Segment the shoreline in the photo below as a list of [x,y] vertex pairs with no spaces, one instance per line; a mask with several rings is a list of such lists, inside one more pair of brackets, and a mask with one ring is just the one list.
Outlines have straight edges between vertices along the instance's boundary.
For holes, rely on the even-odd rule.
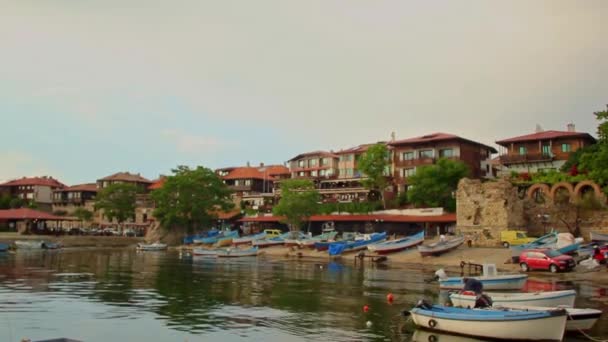
[[75,247],[80,247],[121,248],[134,246],[141,242],[144,242],[144,238],[138,237],[106,236],[66,235],[57,236],[47,235],[21,235],[18,233],[8,233],[4,232],[0,234],[0,243],[5,243],[12,245],[15,241],[24,240],[38,241],[42,240],[55,243],[61,243],[62,247],[68,248]]

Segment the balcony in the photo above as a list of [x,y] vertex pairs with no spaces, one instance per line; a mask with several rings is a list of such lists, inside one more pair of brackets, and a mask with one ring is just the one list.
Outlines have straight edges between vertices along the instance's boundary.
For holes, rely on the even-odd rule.
[[513,154],[504,155],[500,156],[500,161],[503,165],[516,164],[528,163],[535,162],[551,162],[556,158],[552,154],[538,153],[529,153],[525,155]]
[[435,163],[436,159],[437,158],[417,158],[413,159],[405,160],[399,159],[395,159],[395,166],[400,167],[413,167],[423,165],[430,165]]

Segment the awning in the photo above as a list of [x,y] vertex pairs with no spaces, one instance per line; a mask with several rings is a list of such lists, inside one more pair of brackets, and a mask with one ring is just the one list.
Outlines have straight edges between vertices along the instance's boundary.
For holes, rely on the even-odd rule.
[[[409,223],[456,223],[456,214],[428,215],[358,215],[313,215],[310,219],[311,222],[325,222],[329,221],[340,222],[386,222]],[[266,216],[261,216],[259,217],[244,217],[237,221],[241,222],[280,222],[284,217]]]
[[48,213],[27,208],[21,208],[17,209],[12,209],[0,210],[0,220],[53,220],[57,221],[66,220],[66,218],[59,216],[53,215]]

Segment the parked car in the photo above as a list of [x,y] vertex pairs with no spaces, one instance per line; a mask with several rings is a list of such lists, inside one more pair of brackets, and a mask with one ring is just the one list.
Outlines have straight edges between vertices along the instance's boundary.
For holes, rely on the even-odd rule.
[[277,229],[265,229],[264,232],[266,233],[266,237],[268,238],[272,238],[277,237],[282,234],[281,230]]
[[500,236],[500,240],[504,248],[508,248],[512,246],[520,245],[529,243],[535,240],[536,238],[528,237],[525,231],[518,231],[509,230],[505,231],[501,231]]
[[568,255],[562,254],[554,250],[548,249],[534,249],[523,251],[520,255],[520,267],[525,272],[532,270],[548,270],[553,273],[560,271],[571,271],[576,265],[574,258]]
[[128,230],[123,231],[123,236],[128,237],[135,237],[136,235],[135,231],[131,229],[126,229]]

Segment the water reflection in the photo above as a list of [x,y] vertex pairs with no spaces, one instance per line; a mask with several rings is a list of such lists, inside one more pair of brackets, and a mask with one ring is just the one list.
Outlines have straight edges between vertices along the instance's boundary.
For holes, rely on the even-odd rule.
[[[89,341],[126,340],[163,341],[207,338],[234,341],[262,338],[266,341],[330,340],[334,341],[377,340],[408,341],[422,335],[411,324],[399,315],[402,308],[411,306],[422,296],[439,303],[447,300],[447,293],[437,291],[437,285],[424,282],[433,271],[351,266],[333,262],[276,261],[262,258],[243,259],[181,258],[175,253],[136,253],[130,250],[67,250],[49,253],[18,253],[0,258],[0,324],[6,324],[8,337],[0,333],[0,339],[14,341],[21,337],[44,338],[64,335]],[[581,297],[581,302],[591,308],[603,304]],[[395,294],[395,301],[392,305],[386,302],[387,292]],[[579,290],[583,293],[594,292],[583,285]],[[366,314],[361,308],[367,304],[371,309]],[[600,328],[593,332],[601,337]],[[539,284],[534,286],[557,286]]]

